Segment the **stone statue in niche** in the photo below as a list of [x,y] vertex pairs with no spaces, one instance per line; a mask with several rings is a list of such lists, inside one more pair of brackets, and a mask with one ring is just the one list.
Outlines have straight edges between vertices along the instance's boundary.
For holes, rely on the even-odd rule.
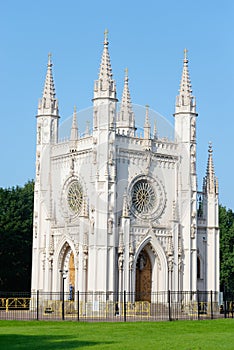
[[123,268],[123,264],[124,260],[123,255],[121,252],[119,255],[118,262],[118,266],[119,270],[122,270]]
[[108,221],[108,234],[112,234],[113,230],[113,222],[112,218],[109,218]]

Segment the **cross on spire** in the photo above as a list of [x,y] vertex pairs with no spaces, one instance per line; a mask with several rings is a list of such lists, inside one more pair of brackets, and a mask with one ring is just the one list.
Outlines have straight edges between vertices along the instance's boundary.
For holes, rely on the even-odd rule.
[[184,52],[184,62],[186,60],[187,61],[188,60],[187,53],[188,55],[188,51],[185,47]]
[[108,43],[108,33],[109,33],[108,29],[105,29],[104,34],[104,43]]
[[52,53],[50,51],[48,54],[48,65],[51,64]]

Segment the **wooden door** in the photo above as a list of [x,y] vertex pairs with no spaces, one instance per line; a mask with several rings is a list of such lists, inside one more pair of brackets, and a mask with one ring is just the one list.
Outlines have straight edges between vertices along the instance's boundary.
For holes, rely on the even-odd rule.
[[148,254],[146,250],[144,248],[139,255],[138,258],[136,266],[136,301],[151,301],[151,295],[152,275],[152,269],[150,259]]

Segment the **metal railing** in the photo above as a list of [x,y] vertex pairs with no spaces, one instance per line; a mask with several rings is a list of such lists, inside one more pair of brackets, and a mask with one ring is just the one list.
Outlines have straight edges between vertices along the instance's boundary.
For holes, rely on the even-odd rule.
[[121,293],[117,293],[109,292],[105,293],[89,292],[85,293],[77,291],[71,298],[71,293],[50,293],[38,291],[34,293],[9,293],[0,292],[0,319],[35,320],[63,320],[86,321],[138,321],[142,320],[147,321],[165,321],[182,320],[211,319],[223,317],[233,317],[234,305],[233,295],[223,295],[222,302],[219,293],[213,291],[203,292],[199,291],[187,292],[167,291],[163,292],[134,294],[125,292]]

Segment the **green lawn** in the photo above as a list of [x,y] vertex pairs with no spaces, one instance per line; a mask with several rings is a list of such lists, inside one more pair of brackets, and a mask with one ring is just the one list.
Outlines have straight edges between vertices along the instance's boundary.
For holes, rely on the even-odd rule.
[[222,320],[200,321],[187,321],[159,322],[149,323],[145,322],[125,323],[86,323],[64,322],[28,321],[0,321],[0,349],[5,350],[28,349],[33,350],[54,349],[64,349],[68,350],[73,349],[119,349],[123,350],[132,349],[136,350],[141,349],[153,349],[168,350],[172,349],[181,350],[202,350],[211,349],[213,350],[226,349],[234,350],[234,319],[220,319]]

